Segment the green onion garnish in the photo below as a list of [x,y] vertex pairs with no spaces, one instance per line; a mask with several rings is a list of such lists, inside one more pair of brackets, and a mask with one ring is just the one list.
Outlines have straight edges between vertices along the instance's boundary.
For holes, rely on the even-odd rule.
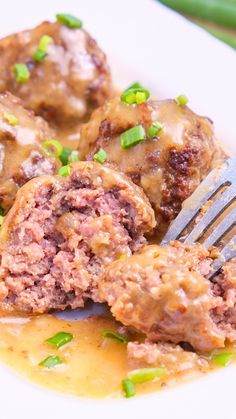
[[62,153],[63,149],[63,146],[58,141],[54,139],[50,139],[50,140],[45,141],[42,143],[42,147],[51,155],[56,157],[60,157]]
[[175,102],[176,100],[177,105],[181,106],[185,106],[188,102],[189,101],[187,97],[188,96],[183,95],[179,95],[176,99],[175,97]]
[[136,126],[135,126],[121,134],[120,139],[121,137],[121,147],[125,149],[127,149],[136,145],[142,141],[145,137],[145,131],[142,125],[138,125]]
[[71,170],[69,165],[64,165],[66,166],[63,166],[59,169],[58,174],[60,176],[66,177],[70,175]]
[[137,384],[146,382],[154,380],[156,378],[160,378],[166,375],[166,369],[164,368],[142,368],[140,369],[139,369],[132,371],[128,374],[128,378],[131,380],[133,384]]
[[68,343],[73,339],[73,335],[69,333],[65,332],[58,332],[58,333],[51,337],[45,340],[45,342],[57,348],[59,348],[64,345]]
[[1,205],[0,206],[0,215],[2,215],[2,217],[5,213],[5,212]]
[[69,14],[57,14],[56,17],[58,22],[59,22],[71,29],[78,29],[82,27],[82,21],[76,17],[73,16]]
[[47,47],[54,42],[53,38],[51,36],[47,35],[44,35],[40,38],[39,43],[39,47],[38,45],[39,50],[46,52],[47,52]]
[[71,163],[75,163],[79,161],[80,160],[79,153],[78,151],[74,150],[73,149],[70,155],[69,154],[68,161]]
[[38,49],[33,53],[33,57],[36,62],[40,62],[44,60],[47,55],[47,49],[48,45],[54,42],[53,38],[47,35],[43,35],[40,39]]
[[73,150],[71,148],[67,147],[63,147],[62,152],[60,156],[60,159],[63,165],[67,165],[69,162],[69,157],[71,154]]
[[3,222],[5,217],[1,215],[0,216],[0,226],[2,226]]
[[127,338],[126,338],[122,335],[115,331],[110,329],[109,329],[102,331],[102,335],[103,337],[113,339],[119,341],[120,343],[127,344],[128,342]]
[[232,360],[233,354],[232,352],[223,352],[221,353],[212,355],[211,359],[213,363],[217,366],[221,366],[224,367],[228,365],[231,361]]
[[61,357],[54,355],[50,355],[52,356],[49,356],[45,359],[39,363],[39,366],[41,366],[45,367],[49,369],[53,368],[57,365],[63,363],[64,361]]
[[12,126],[14,126],[18,124],[19,122],[18,118],[13,114],[8,112],[5,112],[4,110],[3,115],[3,121],[7,123]]
[[148,137],[152,138],[157,136],[162,129],[163,129],[163,125],[160,122],[156,121],[155,122],[154,121],[148,129],[147,132]]
[[126,103],[130,105],[137,103],[138,105],[145,102],[150,96],[150,94],[148,90],[143,88],[141,84],[137,82],[130,86],[122,93],[120,98],[122,102]]
[[127,379],[123,379],[125,380],[122,380],[122,389],[126,398],[134,397],[136,393],[135,389],[135,385],[134,384],[131,380]]
[[27,66],[25,64],[17,63],[19,64],[15,64],[13,67],[14,72],[16,81],[20,83],[25,83],[30,77],[30,73]]
[[93,160],[95,161],[102,164],[106,161],[107,157],[107,155],[106,151],[102,148],[100,148],[98,152],[95,155],[94,153]]
[[45,58],[47,56],[47,52],[43,51],[42,51],[39,49],[37,49],[32,55],[32,56],[36,62],[42,62]]

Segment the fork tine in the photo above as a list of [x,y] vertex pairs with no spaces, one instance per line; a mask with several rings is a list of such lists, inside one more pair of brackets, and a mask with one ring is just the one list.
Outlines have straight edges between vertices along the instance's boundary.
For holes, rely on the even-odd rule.
[[221,257],[217,259],[211,264],[212,270],[208,276],[208,279],[211,280],[216,273],[221,269],[224,264],[224,263],[233,258],[236,257],[236,235],[235,235],[226,246],[222,249],[221,253]]
[[217,226],[215,230],[210,234],[208,238],[204,241],[203,246],[207,248],[207,249],[211,246],[215,245],[235,224],[236,226],[236,208],[233,208],[227,215]]
[[211,171],[208,175],[201,183],[195,191],[189,198],[184,201],[183,206],[181,211],[169,228],[160,245],[168,244],[170,241],[178,239],[186,228],[192,221],[198,213],[202,206],[211,198],[217,193],[220,188],[228,183],[227,174],[227,169],[232,167],[236,172],[236,158],[230,159],[219,167]]
[[202,237],[204,233],[213,223],[235,199],[236,197],[236,187],[233,185],[226,189],[222,194],[209,208],[198,223],[196,225],[185,240],[185,244],[190,244],[195,242]]

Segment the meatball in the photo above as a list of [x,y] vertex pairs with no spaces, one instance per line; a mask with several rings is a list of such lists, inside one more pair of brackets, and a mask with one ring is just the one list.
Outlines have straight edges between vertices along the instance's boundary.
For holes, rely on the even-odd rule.
[[115,318],[127,326],[132,326],[146,334],[150,341],[163,341],[176,343],[187,342],[196,350],[202,352],[210,351],[216,348],[224,347],[227,338],[232,341],[236,340],[236,284],[229,280],[230,276],[223,271],[225,282],[216,278],[214,285],[203,276],[209,273],[211,260],[207,251],[200,245],[186,247],[178,242],[174,242],[170,245],[161,247],[156,245],[147,246],[141,253],[113,263],[107,268],[99,287],[101,295],[108,303]]
[[[102,104],[111,93],[111,78],[105,55],[87,32],[82,29],[71,29],[59,23],[44,22],[32,30],[28,30],[6,37],[0,41],[0,92],[8,90],[20,97],[23,101],[25,106],[57,126],[65,128],[87,119],[93,109]],[[44,35],[51,36],[52,42],[47,45],[47,56],[40,62],[36,62],[33,57],[34,52],[38,49],[40,40]],[[17,82],[13,69],[15,63],[22,63],[26,65],[30,73],[29,79],[23,83]]]
[[54,134],[45,121],[39,117],[35,117],[34,113],[23,108],[20,100],[9,93],[0,94],[0,204],[5,213],[10,208],[14,201],[17,189],[31,178],[45,174],[55,174],[59,163],[55,159],[44,154],[42,147],[40,146],[41,142],[52,138]]
[[[94,112],[89,122],[82,126],[79,147],[82,158],[91,159],[96,151],[101,147],[107,152],[107,159],[106,163],[118,168],[129,176],[137,184],[143,188],[157,214],[158,227],[166,228],[165,223],[169,223],[180,211],[182,202],[192,193],[211,168],[214,161],[218,157],[219,149],[215,141],[212,123],[206,118],[198,116],[185,106],[178,106],[174,100],[156,101],[149,101],[140,105],[128,105],[115,98]],[[122,149],[120,143],[120,134],[134,126],[140,124],[147,130],[154,120],[162,124],[163,128],[158,135],[152,138],[147,137],[137,145],[129,149]]]
[[209,366],[207,361],[202,357],[193,352],[185,351],[181,346],[168,343],[161,343],[163,342],[155,343],[147,341],[142,343],[134,342],[129,342],[127,346],[127,350],[128,358],[131,364],[138,368],[153,365],[166,368],[169,374],[177,374],[196,369],[196,368],[202,371],[206,371],[207,367]]
[[53,309],[60,309],[82,307],[87,297],[101,302],[97,288],[98,283],[105,266],[115,260],[139,250],[147,242],[143,234],[152,230],[155,225],[154,213],[142,190],[120,173],[94,162],[80,162],[71,166],[71,173],[68,177],[50,176],[39,177],[28,182],[18,191],[15,203],[7,216],[0,232],[1,254],[0,281],[0,308],[7,310],[16,310],[26,312],[43,312]]

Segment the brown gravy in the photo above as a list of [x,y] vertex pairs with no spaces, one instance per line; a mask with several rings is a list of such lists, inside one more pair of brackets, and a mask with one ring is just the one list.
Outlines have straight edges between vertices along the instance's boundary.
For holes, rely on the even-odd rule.
[[[133,368],[127,359],[126,346],[114,340],[101,337],[101,332],[105,329],[118,330],[120,325],[109,316],[95,316],[79,321],[65,321],[51,315],[47,315],[31,317],[6,317],[3,313],[0,319],[0,360],[20,374],[42,386],[53,390],[78,396],[98,398],[111,397],[118,397],[122,396],[121,382]],[[157,381],[137,385],[137,394],[149,392],[172,386],[178,383],[203,374],[197,369],[189,370],[185,375],[173,374]],[[73,336],[73,340],[59,349],[55,349],[43,341],[60,331],[70,332]],[[50,355],[58,355],[64,359],[64,363],[57,366],[53,369],[47,369],[37,364]],[[209,365],[209,371],[213,367]]]

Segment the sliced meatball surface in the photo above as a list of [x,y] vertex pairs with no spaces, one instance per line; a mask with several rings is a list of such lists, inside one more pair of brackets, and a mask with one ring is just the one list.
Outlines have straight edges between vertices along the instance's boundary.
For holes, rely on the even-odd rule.
[[[142,187],[156,211],[159,228],[164,228],[166,224],[177,215],[181,208],[181,204],[195,189],[211,168],[214,162],[218,160],[219,148],[215,141],[212,123],[206,118],[200,117],[185,106],[178,106],[174,100],[156,101],[149,101],[140,105],[134,105],[130,106],[121,102],[119,98],[115,98],[94,112],[89,122],[82,126],[79,147],[82,158],[92,159],[94,154],[101,146],[107,153],[106,163],[118,168],[129,176],[136,183]],[[140,123],[147,131],[154,120],[159,122],[164,126],[158,135],[152,138],[147,137],[137,145],[129,149],[122,149],[120,142],[121,133]]]
[[82,307],[86,298],[91,298],[95,301],[101,301],[96,288],[105,266],[115,260],[139,250],[146,242],[144,235],[155,227],[154,213],[143,191],[122,174],[94,162],[80,162],[71,166],[71,174],[67,177],[46,176],[31,180],[18,191],[15,203],[6,218],[0,233],[1,251],[0,294],[0,307],[7,310],[13,309],[28,312],[44,312],[48,310]]
[[54,133],[49,127],[47,123],[40,117],[36,117],[32,111],[27,111],[22,105],[21,100],[17,98],[9,93],[0,94],[0,205],[5,212],[10,208],[13,203],[18,188],[30,179],[40,175],[57,173],[59,162],[55,159],[46,155],[40,143],[54,137]]
[[107,301],[115,318],[127,326],[132,326],[145,333],[150,341],[163,341],[176,343],[187,342],[196,350],[202,352],[207,352],[224,346],[227,339],[232,341],[236,339],[236,320],[235,316],[236,292],[235,284],[228,279],[226,267],[222,274],[226,281],[216,279],[214,284],[203,276],[209,273],[211,260],[207,251],[199,245],[187,247],[178,242],[173,242],[172,245],[160,247],[155,245],[145,247],[141,253],[113,263],[108,267],[100,284],[101,297]]
[[[0,92],[8,90],[20,97],[27,108],[32,109],[47,120],[56,125],[65,128],[87,119],[93,109],[102,104],[111,93],[111,82],[110,73],[105,56],[93,38],[84,29],[71,29],[59,23],[44,22],[32,30],[26,30],[7,37],[0,41]],[[47,45],[47,56],[40,62],[36,62],[33,57],[34,52],[38,49],[40,40],[44,35],[51,36],[52,42]],[[13,69],[15,63],[22,63],[26,65],[30,73],[29,79],[23,83],[17,81]]]

